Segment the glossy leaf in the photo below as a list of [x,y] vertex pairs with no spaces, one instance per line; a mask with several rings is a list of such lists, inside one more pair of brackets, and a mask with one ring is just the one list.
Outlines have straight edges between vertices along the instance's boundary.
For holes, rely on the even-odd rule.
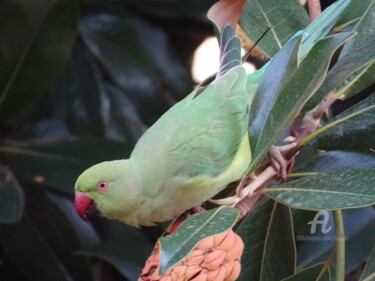
[[300,49],[299,57],[299,61],[301,61],[319,39],[323,38],[324,36],[328,34],[334,25],[338,17],[347,6],[351,0],[340,0],[335,2],[328,7],[312,22],[308,26],[302,30],[294,34],[292,38],[304,33],[304,38],[302,42],[302,45]]
[[283,204],[295,208],[314,210],[329,210],[347,208],[352,208],[375,204],[375,197],[373,183],[375,180],[375,168],[359,168],[355,169],[345,168],[321,173],[305,177],[274,187],[265,188],[263,191],[266,195]]
[[313,47],[305,59],[298,66],[298,52],[299,40],[295,39],[286,45],[272,60],[266,70],[260,82],[250,110],[250,120],[249,124],[250,142],[253,153],[253,158],[250,169],[253,170],[263,158],[269,148],[292,121],[299,111],[305,102],[314,92],[323,80],[328,67],[331,57],[337,48],[349,38],[351,34],[343,33],[337,35],[331,36],[321,40]]
[[[345,79],[350,79],[350,76],[358,70],[357,74],[362,73],[359,70],[375,60],[375,51],[372,47],[375,43],[375,2],[372,2],[372,4],[355,27],[354,31],[358,32],[356,36],[348,42],[348,46],[343,48],[343,51],[338,61],[329,71],[326,78],[314,96],[305,106],[304,111],[311,109],[327,94],[335,90],[341,83],[345,83]],[[337,98],[345,98],[345,93],[337,92]]]
[[345,9],[338,19],[336,24],[338,27],[350,24],[351,23],[359,21],[362,16],[368,8],[373,1],[374,0],[351,0],[349,4]]
[[[153,249],[154,245],[154,241],[158,239],[164,232],[164,228],[157,226],[149,227],[141,229],[130,226],[125,224],[120,221],[116,220],[109,220],[103,217],[97,217],[95,220],[95,224],[97,231],[101,238],[103,243],[104,242],[116,243],[119,247],[125,251],[124,256],[130,258],[130,253],[132,258],[128,260],[133,262],[139,265],[139,266],[143,266],[145,261],[148,257]],[[151,238],[146,235],[148,231],[156,232],[155,233],[156,236]]]
[[[344,47],[339,57],[343,57],[357,50],[357,48],[367,41],[368,37],[372,36],[375,32],[375,28],[373,26],[375,19],[374,11],[375,7],[375,1],[362,1],[362,5],[366,5],[365,3],[367,2],[367,6],[363,12],[361,16],[355,24],[353,28],[353,31],[357,32],[356,36]],[[356,1],[352,1],[354,5]]]
[[[145,77],[148,75],[153,74],[154,69],[153,66],[144,54],[142,46],[140,42],[139,36],[134,28],[126,18],[121,18],[108,14],[102,14],[92,17],[86,18],[82,23],[81,29],[80,31],[87,45],[94,55],[103,62],[111,63],[115,63],[110,56],[111,54],[115,58],[116,56],[122,59],[125,65],[120,61],[113,65],[113,67],[117,67],[122,72],[122,75],[128,75],[132,77]],[[115,51],[117,46],[120,52],[112,54],[105,52],[110,50]],[[94,49],[95,45],[98,49]]]
[[142,265],[136,262],[133,256],[133,252],[128,249],[121,244],[114,242],[102,242],[92,246],[85,247],[78,251],[78,254],[100,259],[104,260],[110,264],[129,281],[136,281],[141,273]]
[[104,87],[102,83],[99,71],[93,60],[90,57],[81,47],[76,47],[72,55],[72,70],[75,82],[75,94],[76,98],[72,106],[71,113],[68,120],[72,127],[72,131],[79,135],[88,135],[88,134],[100,136],[104,135],[104,124],[106,117],[104,97]]
[[[362,223],[362,228],[359,227],[359,221],[361,220],[359,216],[353,210],[343,210],[347,212],[342,214],[345,214],[344,221],[347,225],[345,228],[346,236],[348,236],[345,245],[346,250],[345,257],[346,261],[346,265],[345,269],[347,274],[351,272],[362,265],[366,260],[369,256],[371,251],[371,245],[375,245],[375,218],[374,209],[371,210],[371,207],[368,207],[359,209],[359,210],[363,209],[362,216],[367,215],[368,224],[364,225]],[[356,227],[356,231],[351,231]],[[361,222],[365,221],[365,217]]]
[[[73,202],[61,194],[50,192],[34,186],[29,186],[25,188],[27,203],[25,212],[27,216],[32,222],[42,242],[47,245],[56,257],[64,270],[76,280],[92,280],[93,276],[88,259],[81,256],[71,255],[83,245],[94,243],[99,239],[94,233],[84,236],[85,240],[75,233],[87,232],[90,228],[85,224],[73,224],[81,219],[75,214],[74,209]],[[70,216],[66,216],[65,212],[61,211],[60,206],[70,210]],[[29,261],[32,265],[36,261]],[[59,204],[59,202],[65,202],[66,204]]]
[[242,269],[241,274],[237,281],[254,280],[267,281],[280,280],[295,273],[295,261],[296,257],[292,223],[290,209],[263,196],[256,204],[248,215],[242,221],[236,231],[244,241],[245,247],[241,262]]
[[76,34],[77,22],[77,2],[73,0],[53,0],[45,1],[39,0],[31,2],[26,0],[9,0],[1,7],[0,18],[0,65],[2,65],[2,75],[0,75],[0,119],[7,119],[25,109],[42,95],[62,70],[72,48]]
[[234,208],[226,207],[219,207],[206,212],[195,214],[184,221],[174,232],[167,236],[160,238],[160,274],[168,270],[172,266],[180,261],[189,254],[198,243],[203,239],[207,237],[222,233],[232,228],[239,215],[239,210]]
[[73,193],[74,189],[74,184],[78,176],[86,169],[90,166],[102,161],[120,159],[127,157],[130,153],[130,148],[126,143],[98,138],[89,138],[85,139],[74,139],[34,144],[26,144],[23,146],[4,146],[0,147],[0,154],[18,177],[40,183],[46,184],[64,192]]
[[[343,48],[340,54],[340,57],[345,57],[345,56],[357,51],[358,48],[364,44],[369,37],[375,36],[375,1],[372,1],[369,5],[367,9],[352,30],[357,33],[355,37],[346,44]],[[361,90],[365,88],[375,82],[374,74],[375,70],[374,65],[373,67],[374,62],[370,63],[356,71],[352,74],[339,87],[339,89],[335,89],[335,95],[341,99],[345,99],[357,93]]]
[[304,144],[312,138],[310,143],[313,147],[327,150],[336,149],[368,151],[372,148],[375,142],[375,95],[373,95],[368,98],[340,114],[335,117],[331,122],[320,128],[315,132],[303,140],[302,141]]
[[309,17],[305,10],[297,1],[290,0],[284,1],[266,0],[247,0],[244,6],[239,22],[242,28],[252,41],[255,42],[269,27],[273,27],[262,40],[257,45],[267,56],[271,57],[278,52],[294,33],[302,29],[309,24]]
[[[375,243],[375,211],[371,206],[362,208],[343,210],[343,215],[345,232],[346,264],[346,272],[348,273],[360,266],[368,256],[371,249],[367,246]],[[333,252],[335,245],[335,236],[333,220],[331,212],[328,212],[329,218],[326,225],[320,224],[316,224],[316,232],[313,233],[311,221],[313,220],[316,213],[311,214],[309,213],[305,220],[300,222],[301,228],[296,234],[298,254],[298,260],[297,264],[298,268],[302,268],[313,265],[317,263],[326,261]],[[319,220],[323,222],[324,218],[323,214],[320,214]]]
[[[9,225],[0,225],[0,243],[1,247],[13,264],[16,264],[21,272],[31,280],[38,276],[38,280],[43,281],[48,281],[52,280],[61,281],[71,281],[72,277],[61,264],[56,255],[41,236],[37,228],[29,218],[23,217],[21,221],[15,224]],[[37,258],[34,256],[37,252]],[[40,273],[44,271],[44,275]]]
[[371,281],[375,280],[375,247],[373,247],[372,251],[368,260],[365,268],[360,278],[360,281]]
[[299,271],[295,274],[289,277],[282,279],[282,281],[330,281],[331,277],[329,269],[327,264],[323,263],[321,263],[301,270]]
[[[133,25],[139,35],[139,40],[144,52],[143,56],[147,56],[154,65],[156,73],[153,75],[159,86],[163,92],[161,96],[169,105],[173,105],[176,100],[181,100],[195,87],[189,70],[183,64],[176,51],[173,47],[173,37],[165,30],[153,24],[141,20],[137,18],[132,20]],[[150,44],[149,38],[153,37],[153,44]]]
[[110,15],[103,14],[86,19],[80,29],[80,32],[85,44],[98,61],[104,66],[110,76],[122,90],[136,101],[138,106],[143,107],[154,113],[158,108],[160,113],[166,108],[165,103],[163,103],[157,93],[157,89],[152,77],[155,77],[157,72],[144,52],[136,31],[132,25],[126,20]]
[[71,133],[63,121],[64,120],[50,118],[52,119],[45,119],[41,121],[36,121],[28,126],[25,130],[22,131],[15,137],[26,141],[41,141],[50,139],[67,138],[71,137]]
[[22,190],[18,182],[12,173],[7,169],[3,166],[0,166],[0,223],[14,223],[20,220],[22,216],[24,207],[24,195]]
[[105,88],[109,101],[109,120],[105,123],[106,131],[106,135],[111,138],[120,139],[118,138],[123,138],[130,141],[131,143],[135,143],[142,135],[146,131],[147,127],[143,123],[140,116],[131,100],[119,89],[107,84]]
[[367,64],[352,74],[340,85],[335,89],[336,95],[340,97],[340,99],[347,99],[357,94],[361,91],[370,86],[375,82],[375,62],[371,60],[371,62]]
[[375,154],[370,152],[368,153],[353,152],[347,151],[327,151],[316,156],[308,162],[306,162],[295,170],[296,173],[303,172],[323,172],[336,169],[349,168],[362,168],[375,167]]
[[51,104],[52,109],[52,113],[53,117],[58,118],[63,120],[67,120],[72,111],[73,104],[77,100],[78,92],[77,81],[75,80],[79,77],[75,77],[74,73],[72,60],[70,59],[65,66],[64,70],[56,82],[53,88],[52,105]]
[[[318,263],[324,262],[328,259],[334,248],[334,240],[333,238],[335,234],[332,213],[331,211],[321,212],[318,218],[328,223],[324,225],[322,224],[316,225],[314,232],[312,229],[312,223],[311,223],[318,214],[317,212],[302,210],[293,210],[293,215],[298,217],[298,221],[294,221],[296,242],[297,246],[297,269],[300,270],[304,268],[312,266]],[[365,220],[364,224],[368,224],[368,220]],[[363,219],[358,221],[363,222]]]

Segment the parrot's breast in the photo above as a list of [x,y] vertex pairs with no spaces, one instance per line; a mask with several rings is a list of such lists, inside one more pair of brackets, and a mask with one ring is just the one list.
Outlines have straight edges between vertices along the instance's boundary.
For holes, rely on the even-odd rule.
[[139,212],[139,225],[152,225],[157,222],[161,222],[172,219],[187,210],[200,205],[204,202],[211,198],[226,187],[230,183],[240,179],[246,172],[251,160],[251,155],[248,134],[246,133],[237,152],[230,165],[221,173],[215,177],[208,175],[201,175],[190,178],[177,177],[166,180],[159,195],[144,201],[141,207],[141,212]]

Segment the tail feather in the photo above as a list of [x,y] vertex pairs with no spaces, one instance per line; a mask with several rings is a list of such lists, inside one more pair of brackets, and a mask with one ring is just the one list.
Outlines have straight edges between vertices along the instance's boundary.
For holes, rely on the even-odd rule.
[[220,38],[220,62],[219,71],[215,74],[209,77],[202,82],[198,86],[195,93],[194,98],[201,94],[211,82],[215,80],[215,78],[219,77],[223,75],[228,71],[234,67],[242,64],[241,53],[241,45],[240,40],[236,36],[233,28],[230,24],[223,27]]
[[217,77],[221,76],[227,72],[227,71],[236,66],[241,65],[242,62],[241,57],[241,46],[240,41],[235,34],[234,30],[231,25],[226,25],[222,30],[220,38],[220,65],[219,70],[217,74]]

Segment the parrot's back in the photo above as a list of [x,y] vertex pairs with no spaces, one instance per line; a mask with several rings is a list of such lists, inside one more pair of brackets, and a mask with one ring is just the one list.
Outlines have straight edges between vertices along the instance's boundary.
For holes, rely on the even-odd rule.
[[[216,194],[231,182],[240,178],[245,172],[251,160],[250,148],[247,135],[249,107],[246,86],[247,75],[245,69],[241,66],[240,43],[231,26],[226,26],[222,31],[220,43],[221,54],[220,61],[220,68],[212,84],[200,86],[183,100],[169,110],[146,132],[138,142],[131,156],[134,160],[141,180],[142,191],[145,197],[142,214],[144,218],[150,219],[149,223],[166,220],[202,203]],[[142,220],[139,224],[148,224]]]

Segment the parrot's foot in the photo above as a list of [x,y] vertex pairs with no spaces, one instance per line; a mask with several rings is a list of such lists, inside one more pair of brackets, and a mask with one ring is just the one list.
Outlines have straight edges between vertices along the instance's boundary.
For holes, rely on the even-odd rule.
[[247,215],[254,205],[258,199],[262,194],[260,191],[258,191],[251,194],[250,194],[239,201],[233,206],[237,208],[240,210],[240,214],[239,218],[241,219]]
[[216,204],[229,206],[238,208],[240,211],[240,218],[244,217],[250,210],[261,194],[260,190],[266,186],[277,174],[274,168],[270,166],[263,171],[259,176],[251,175],[249,178],[253,180],[244,187],[243,186],[243,181],[241,181],[235,195],[230,197],[225,198],[216,200],[208,200],[211,202]]
[[287,178],[287,175],[290,171],[293,166],[294,162],[294,157],[290,160],[286,159],[284,155],[288,152],[295,147],[296,147],[297,143],[293,142],[283,146],[272,146],[269,151],[268,154],[269,159],[273,167],[278,173],[278,178],[281,182],[285,182]]
[[242,200],[244,196],[246,196],[242,191],[244,190],[244,186],[250,181],[254,181],[257,177],[253,171],[249,176],[245,177],[244,176],[238,184],[236,190],[236,194],[233,196],[228,197],[221,199],[209,199],[208,201],[215,204],[222,205],[233,206],[237,203]]

